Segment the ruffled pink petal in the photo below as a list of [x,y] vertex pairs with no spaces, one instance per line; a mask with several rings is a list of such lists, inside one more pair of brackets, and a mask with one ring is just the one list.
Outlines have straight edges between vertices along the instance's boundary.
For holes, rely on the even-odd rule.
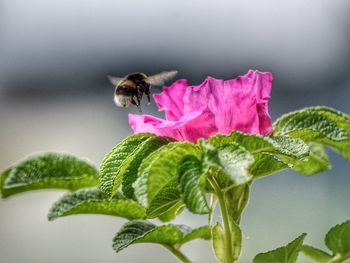
[[187,86],[188,88],[187,80],[178,80],[169,87],[163,87],[163,91],[161,93],[153,95],[155,101],[157,105],[159,110],[165,111],[166,117],[167,120],[174,121],[179,120],[183,116],[184,110],[184,104],[183,99]]
[[179,130],[168,128],[159,128],[160,125],[167,122],[167,121],[148,115],[142,115],[130,114],[128,115],[129,119],[129,124],[135,133],[140,133],[147,132],[160,136],[167,136],[173,138],[177,140],[183,140],[181,134],[177,131]]
[[254,83],[255,92],[257,96],[257,103],[268,102],[269,98],[270,100],[270,95],[272,86],[272,82],[273,78],[272,74],[268,72],[262,72],[255,70],[255,71],[250,69],[246,75],[244,77],[251,79]]
[[215,124],[215,119],[212,113],[212,112],[207,109],[206,108],[198,117],[191,120],[186,123],[181,130],[182,135],[184,140],[196,143],[200,138],[207,139],[212,136],[218,133],[218,130]]
[[271,88],[272,77],[270,73],[264,73],[250,70],[245,76],[241,76],[235,79],[227,81],[207,77],[201,85],[187,89],[184,100],[185,104],[185,115],[194,110],[208,107],[215,117],[215,123],[219,133],[228,134],[235,130],[247,133],[265,134],[271,130],[271,122],[267,112],[267,104]]
[[218,80],[211,78],[210,79],[211,94],[209,102],[209,107],[216,117],[216,124],[220,133],[226,134],[230,133],[234,130],[236,130],[247,133],[259,133],[259,121],[256,109],[256,95],[253,88],[253,82],[249,79],[242,77],[235,78],[237,79],[226,81]]
[[200,111],[204,111],[205,107],[206,109],[208,105],[208,101],[210,94],[210,89],[208,85],[208,78],[206,78],[200,85],[196,86],[190,86],[187,88],[183,98],[184,104],[184,115],[186,115],[192,112]]
[[259,119],[259,133],[263,135],[265,135],[269,133],[272,129],[272,122],[268,112],[268,107],[267,103],[259,103],[261,104],[257,104],[257,108]]
[[161,136],[167,136],[175,139],[181,141],[188,141],[196,143],[199,138],[203,138],[206,139],[213,135],[217,134],[217,129],[215,125],[214,117],[210,111],[207,110],[203,112],[194,112],[185,116],[178,121],[168,121],[157,118],[147,115],[139,115],[129,114],[129,123],[131,127],[135,133],[147,132],[155,134]]
[[257,96],[257,110],[259,118],[259,128],[260,134],[265,135],[272,130],[272,122],[270,116],[268,112],[268,103],[270,96],[272,85],[273,77],[271,73],[267,72],[262,72],[250,70],[246,75],[255,81],[254,85]]

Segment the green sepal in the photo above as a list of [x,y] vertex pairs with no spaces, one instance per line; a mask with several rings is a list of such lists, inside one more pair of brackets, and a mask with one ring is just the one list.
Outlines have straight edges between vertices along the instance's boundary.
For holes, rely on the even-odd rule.
[[48,189],[62,189],[75,190],[86,187],[96,186],[98,183],[98,173],[95,167],[86,161],[67,154],[53,153],[41,153],[43,154],[32,155],[14,165],[1,174],[1,193],[4,198],[20,193],[33,190]]
[[49,212],[48,217],[49,221],[65,216],[79,214],[101,214],[115,216],[125,218],[130,220],[137,219],[144,219],[146,216],[145,208],[133,200],[127,199],[120,194],[115,195],[112,199],[108,197],[97,188],[85,188],[65,195],[56,202],[55,202]]

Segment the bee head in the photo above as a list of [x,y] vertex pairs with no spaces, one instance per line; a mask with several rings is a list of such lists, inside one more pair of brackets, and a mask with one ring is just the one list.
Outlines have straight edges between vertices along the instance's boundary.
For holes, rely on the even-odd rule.
[[128,107],[132,104],[133,98],[134,95],[135,97],[135,92],[136,90],[125,84],[127,84],[128,83],[123,83],[123,85],[117,85],[115,89],[114,96],[114,101],[117,106],[122,107]]
[[122,107],[129,107],[132,103],[132,96],[121,94],[115,94],[114,97],[114,101],[117,106]]

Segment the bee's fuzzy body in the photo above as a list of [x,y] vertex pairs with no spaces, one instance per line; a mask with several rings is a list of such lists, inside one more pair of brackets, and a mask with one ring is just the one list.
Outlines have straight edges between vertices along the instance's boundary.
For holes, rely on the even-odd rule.
[[139,107],[143,94],[145,94],[150,102],[150,85],[147,80],[147,76],[143,73],[138,72],[136,73],[128,74],[126,77],[119,81],[117,85],[116,84],[115,95],[114,100],[117,106],[128,107],[133,104]]
[[138,107],[139,111],[141,111],[141,107],[140,103],[144,93],[147,97],[149,104],[150,102],[150,86],[163,86],[164,82],[174,77],[177,73],[177,71],[166,71],[149,77],[145,74],[140,72],[132,73],[127,75],[123,78],[119,78],[108,76],[111,82],[115,87],[114,101],[117,106],[124,107],[129,107],[130,105],[134,105]]

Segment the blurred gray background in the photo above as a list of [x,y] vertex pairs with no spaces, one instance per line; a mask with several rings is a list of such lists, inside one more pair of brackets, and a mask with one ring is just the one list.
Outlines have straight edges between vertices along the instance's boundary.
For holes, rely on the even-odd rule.
[[[179,78],[187,78],[190,83],[198,84],[208,75],[220,78],[231,78],[244,73],[250,68],[273,72],[274,76],[270,113],[274,119],[286,112],[306,106],[325,105],[350,113],[350,2],[345,0],[236,1],[182,0],[171,1],[153,0],[143,1],[127,0],[123,1],[15,0],[0,0],[0,170],[4,169],[16,161],[33,152],[44,151],[65,152],[89,158],[97,165],[108,151],[123,138],[131,134],[126,115],[136,109],[123,109],[115,107],[112,100],[113,88],[106,79],[107,74],[122,75],[139,70],[151,74],[164,70],[179,69]],[[90,215],[71,216],[47,223],[46,214],[52,203],[65,192],[56,190],[28,193],[0,201],[0,262],[8,263],[149,262],[178,262],[169,253],[156,245],[146,244],[136,245],[116,255],[111,247],[112,237],[125,220],[106,216]],[[302,232],[308,232],[307,243],[324,248],[323,236],[331,226],[350,218],[349,162],[330,152],[334,168],[329,172],[306,178],[288,171],[256,182],[253,186],[251,201],[243,217],[244,247],[241,262],[250,262],[255,254],[287,243]],[[183,248],[195,262],[214,262],[209,242],[197,241]],[[206,218],[185,213],[175,222],[198,226],[206,222]],[[153,105],[143,107],[146,113],[162,116]],[[300,262],[307,262],[306,258],[300,257]]]

